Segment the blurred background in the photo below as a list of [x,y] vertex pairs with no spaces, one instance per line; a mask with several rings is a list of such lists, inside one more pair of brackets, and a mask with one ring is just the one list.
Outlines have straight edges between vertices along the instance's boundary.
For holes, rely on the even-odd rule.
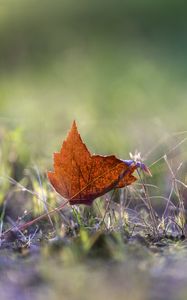
[[[33,161],[40,161],[40,166],[45,168],[51,164],[51,153],[58,150],[73,120],[76,119],[81,135],[88,145],[91,151],[102,154],[109,154],[113,153],[125,159],[129,157],[129,151],[133,152],[137,149],[142,152],[143,156],[150,152],[149,161],[151,163],[164,153],[162,147],[157,152],[150,150],[157,146],[158,142],[176,132],[184,131],[187,127],[186,121],[187,109],[187,5],[185,1],[112,0],[89,0],[38,1],[16,0],[0,0],[0,109],[1,137],[8,128],[14,132],[10,140],[18,140],[20,151],[26,155],[30,152]],[[166,148],[170,149],[171,145],[167,143]]]
[[[161,0],[154,1],[146,0],[43,0],[0,0],[0,204],[5,200],[6,214],[16,221],[18,216],[23,216],[24,204],[32,199],[34,204],[35,214],[41,213],[41,204],[37,207],[33,194],[26,194],[24,186],[39,194],[48,188],[48,182],[42,179],[41,186],[38,173],[45,174],[52,166],[52,152],[58,151],[74,119],[76,119],[81,136],[92,152],[105,155],[112,154],[127,160],[130,152],[140,151],[147,164],[151,165],[167,152],[169,164],[175,172],[180,165],[179,178],[187,184],[187,147],[185,143],[187,136],[187,1]],[[174,254],[168,251],[169,260],[149,252],[146,246],[142,252],[143,244],[133,252],[125,246],[123,251],[125,264],[119,264],[116,272],[112,263],[109,270],[104,265],[93,264],[90,269],[79,268],[66,269],[56,261],[54,265],[54,255],[50,254],[42,267],[34,255],[27,267],[24,260],[15,267],[16,261],[13,256],[11,261],[4,259],[5,252],[0,251],[1,271],[1,299],[86,299],[90,296],[99,299],[123,299],[125,294],[126,299],[186,299],[186,260],[186,243],[182,255],[176,246]],[[175,200],[176,196],[173,190],[173,177],[166,162],[162,159],[151,168],[154,177],[149,182],[160,187],[150,192],[153,199],[153,206],[160,202],[164,210],[166,205],[163,197]],[[185,187],[180,195],[187,209],[187,193]],[[4,211],[0,212],[0,233],[3,227]],[[40,277],[48,280],[45,288],[41,288]],[[19,192],[14,180],[22,184]],[[39,292],[39,298],[32,294],[35,290]],[[119,249],[114,247],[114,252],[118,254]],[[52,197],[48,192],[47,197]]]

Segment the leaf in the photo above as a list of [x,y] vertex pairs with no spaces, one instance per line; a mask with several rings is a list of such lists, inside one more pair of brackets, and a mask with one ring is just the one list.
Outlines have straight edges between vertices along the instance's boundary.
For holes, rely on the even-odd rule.
[[115,188],[120,188],[132,184],[136,179],[132,174],[140,165],[132,160],[124,161],[117,158],[113,155],[108,156],[92,155],[83,142],[77,128],[75,121],[74,121],[71,129],[66,139],[63,143],[60,153],[54,153],[54,172],[48,172],[48,177],[52,185],[59,194],[69,200],[70,205],[79,204],[91,205],[94,199],[105,194],[106,193]]

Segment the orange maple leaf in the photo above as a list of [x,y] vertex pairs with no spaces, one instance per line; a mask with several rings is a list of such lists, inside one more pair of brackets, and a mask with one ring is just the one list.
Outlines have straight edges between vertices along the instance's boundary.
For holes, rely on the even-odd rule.
[[94,199],[105,194],[106,193],[115,188],[121,188],[133,183],[136,179],[132,174],[140,165],[132,160],[126,161],[121,160],[112,155],[108,156],[92,155],[83,142],[77,129],[76,122],[74,121],[71,129],[65,141],[63,142],[61,150],[59,153],[54,153],[54,172],[48,172],[48,177],[52,185],[59,194],[69,200],[70,205],[81,204],[91,205]]

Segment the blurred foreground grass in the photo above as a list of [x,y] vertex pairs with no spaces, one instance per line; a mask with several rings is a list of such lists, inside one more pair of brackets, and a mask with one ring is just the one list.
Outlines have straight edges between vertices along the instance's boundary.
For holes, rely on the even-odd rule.
[[128,300],[147,300],[154,299],[163,300],[167,299],[174,300],[185,300],[187,291],[186,286],[187,279],[186,272],[187,261],[186,256],[186,242],[175,245],[168,245],[159,249],[154,247],[150,251],[144,246],[137,244],[126,245],[124,252],[124,260],[117,262],[111,261],[107,263],[100,260],[95,260],[68,265],[64,265],[59,258],[54,253],[52,258],[48,257],[42,257],[39,261],[37,255],[28,256],[24,259],[6,251],[0,254],[1,268],[1,278],[0,287],[2,300],[12,299],[29,300],[33,299],[40,300],[44,299],[48,300],[52,299],[56,300],[60,299],[79,300],[95,299],[102,300],[103,298],[120,300],[124,298]]

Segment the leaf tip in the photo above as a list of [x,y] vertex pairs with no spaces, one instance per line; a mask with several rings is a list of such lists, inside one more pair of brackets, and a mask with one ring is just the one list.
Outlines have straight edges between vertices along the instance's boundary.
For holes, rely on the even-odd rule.
[[77,127],[76,120],[74,118],[72,125],[72,129],[75,128],[73,129],[77,129]]

